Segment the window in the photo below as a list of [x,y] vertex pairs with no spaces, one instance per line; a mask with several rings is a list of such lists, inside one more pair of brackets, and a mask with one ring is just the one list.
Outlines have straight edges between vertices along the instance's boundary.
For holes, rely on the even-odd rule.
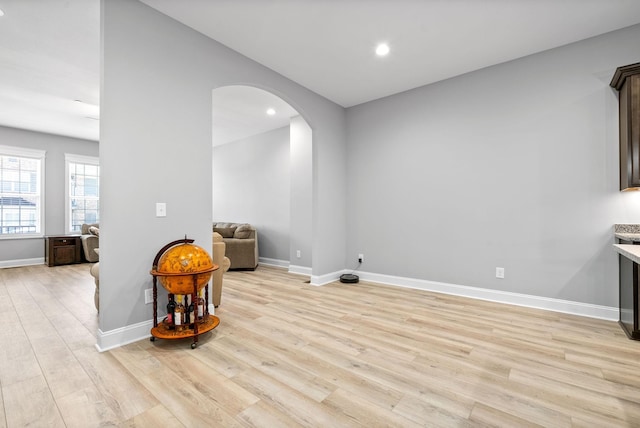
[[43,202],[43,184],[45,151],[6,146],[0,146],[0,238],[8,238],[42,236]]
[[83,223],[91,224],[99,222],[99,162],[98,158],[75,155],[69,154],[65,154],[67,189],[66,215],[68,232],[80,232]]

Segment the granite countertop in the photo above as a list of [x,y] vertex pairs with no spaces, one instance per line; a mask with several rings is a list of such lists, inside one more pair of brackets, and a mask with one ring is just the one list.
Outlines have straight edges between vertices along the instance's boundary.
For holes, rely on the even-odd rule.
[[614,244],[613,246],[618,253],[622,255],[636,263],[640,264],[640,245],[624,244]]
[[624,241],[628,241],[635,242],[640,241],[640,233],[615,233],[615,237]]
[[[640,224],[614,224],[614,233],[615,237],[621,240],[629,242],[636,242],[640,241]],[[614,249],[620,254],[636,263],[640,264],[640,245],[626,244],[614,244]]]
[[614,232],[615,238],[626,241],[635,242],[640,242],[640,224],[614,224]]

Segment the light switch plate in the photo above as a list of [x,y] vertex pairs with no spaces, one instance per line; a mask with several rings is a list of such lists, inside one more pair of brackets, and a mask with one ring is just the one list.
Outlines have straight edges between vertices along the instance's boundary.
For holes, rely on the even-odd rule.
[[166,208],[166,203],[156,203],[156,217],[166,217],[167,213]]

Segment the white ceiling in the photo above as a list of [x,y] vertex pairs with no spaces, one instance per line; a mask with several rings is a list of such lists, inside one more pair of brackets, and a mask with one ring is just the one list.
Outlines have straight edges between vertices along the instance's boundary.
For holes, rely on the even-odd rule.
[[[213,90],[212,95],[213,103],[212,133],[214,146],[220,145],[239,140],[246,137],[256,135],[289,125],[291,117],[297,116],[298,112],[287,103],[278,97],[264,90],[252,87],[242,86],[227,86]],[[272,115],[266,114],[267,109],[272,109],[276,112]]]
[[[635,24],[640,22],[640,0],[241,0],[141,0],[147,4],[206,35],[274,70],[344,107],[352,106],[396,93]],[[380,42],[388,42],[392,51],[385,59],[374,56],[375,46]]]
[[[640,23],[640,0],[241,0],[141,0],[147,4],[341,105],[347,107],[628,26]],[[10,126],[96,140],[98,136],[98,123],[95,119],[99,95],[99,0],[0,0],[0,7],[6,14],[0,18],[0,125]],[[381,40],[390,43],[391,53],[385,58],[377,58],[372,51]],[[230,114],[214,111],[214,121]],[[244,108],[237,102],[231,109],[240,112]],[[246,99],[248,109],[253,101],[245,95],[236,97]]]
[[100,0],[0,0],[0,8],[6,14],[0,18],[0,125],[94,140],[98,139],[99,124],[98,119],[100,54]]

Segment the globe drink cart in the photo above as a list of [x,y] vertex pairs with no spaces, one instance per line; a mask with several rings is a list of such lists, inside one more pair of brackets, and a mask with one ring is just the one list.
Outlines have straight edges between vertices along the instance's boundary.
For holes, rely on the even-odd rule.
[[[208,253],[203,249],[193,244],[194,240],[186,238],[171,242],[163,247],[154,258],[152,269],[150,272],[153,277],[153,319],[154,325],[151,331],[150,341],[155,341],[156,338],[165,339],[181,339],[194,337],[190,348],[195,349],[198,343],[198,336],[216,328],[220,322],[219,318],[208,313],[208,289],[207,285],[213,271],[217,270],[218,266],[213,263]],[[193,319],[181,329],[177,329],[173,323],[173,314],[168,315],[162,322],[158,323],[157,318],[157,287],[158,277],[161,284],[169,293],[169,299],[173,301],[174,295],[190,295],[192,303],[197,301],[198,293],[204,286],[205,290],[204,303],[200,309],[197,304],[193,304]]]

